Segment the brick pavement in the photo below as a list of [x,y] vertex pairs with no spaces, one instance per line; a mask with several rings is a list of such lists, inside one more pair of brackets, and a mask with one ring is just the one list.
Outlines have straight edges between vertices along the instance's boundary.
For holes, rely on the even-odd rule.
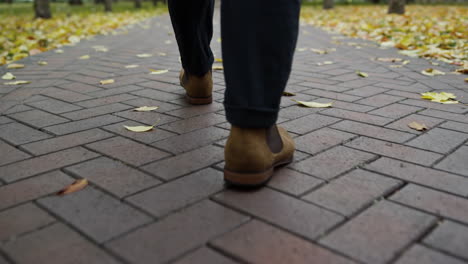
[[[214,104],[206,106],[190,106],[183,100],[184,90],[177,85],[179,57],[167,15],[147,21],[150,27],[135,25],[127,34],[100,36],[63,49],[63,54],[48,52],[22,60],[26,68],[11,71],[21,80],[32,80],[31,84],[15,87],[0,84],[0,263],[352,263],[468,263],[468,108],[465,104],[445,105],[423,101],[418,93],[426,91],[446,91],[455,93],[462,103],[468,103],[468,93],[462,76],[452,75],[429,77],[418,72],[431,66],[426,59],[411,58],[411,63],[401,68],[391,68],[389,63],[372,60],[377,57],[400,57],[394,49],[383,50],[366,41],[344,38],[303,24],[292,74],[287,90],[296,93],[295,100],[334,101],[334,107],[329,109],[300,108],[286,96],[282,101],[279,122],[292,133],[298,144],[294,163],[280,170],[267,187],[252,193],[226,189],[222,180],[223,148],[229,129],[222,106],[224,87],[222,72],[214,72]],[[77,178],[87,178],[91,184],[85,190],[59,198],[53,194]],[[122,125],[151,125],[157,123],[157,129],[147,133],[133,133],[125,130]],[[144,105],[160,106],[156,112],[146,113],[131,112],[132,108]],[[406,126],[413,121],[425,123],[430,129],[426,132],[415,131]],[[217,23],[213,46],[216,57],[220,57],[219,31]],[[309,48],[337,50],[322,55],[311,52]],[[170,69],[166,74],[148,75],[150,69]],[[441,63],[437,68],[449,73],[454,67]],[[93,48],[96,44],[108,47],[108,52],[97,52]],[[99,85],[100,79],[116,79],[115,84]],[[357,77],[356,70],[368,73],[368,78]],[[137,58],[140,53],[152,53],[152,58]],[[330,65],[317,66],[322,61],[335,61]],[[47,60],[48,66],[36,65],[39,60]],[[79,60],[78,56],[91,55],[90,60]],[[131,64],[141,65],[133,70],[124,67]]]

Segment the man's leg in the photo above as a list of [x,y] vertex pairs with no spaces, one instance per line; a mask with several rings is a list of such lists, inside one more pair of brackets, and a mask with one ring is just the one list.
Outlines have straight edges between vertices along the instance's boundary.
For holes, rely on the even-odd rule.
[[233,125],[241,127],[264,128],[274,125],[278,114],[280,101],[290,73],[298,32],[300,4],[300,0],[223,0],[221,8],[221,27],[223,60],[226,85],[225,104],[227,119]]
[[232,127],[225,149],[225,162],[224,177],[227,182],[235,185],[256,187],[264,184],[272,177],[274,168],[292,161],[295,147],[292,139],[285,130],[275,125],[277,119],[281,97],[289,77],[298,34],[300,4],[300,0],[222,0],[221,15],[221,27],[224,70],[226,83],[225,104],[226,116]]
[[210,45],[213,33],[213,24],[214,0],[169,0],[168,5],[171,19],[179,49],[184,70],[192,75],[201,76],[205,75],[211,68],[214,60]]

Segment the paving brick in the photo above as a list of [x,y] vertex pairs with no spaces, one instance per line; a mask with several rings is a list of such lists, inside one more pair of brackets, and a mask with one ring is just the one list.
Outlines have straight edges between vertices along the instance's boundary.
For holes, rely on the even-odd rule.
[[358,101],[356,101],[356,103],[373,106],[376,107],[382,107],[403,100],[404,98],[397,96],[390,95],[386,94],[377,94],[379,95],[374,95],[370,97],[365,98]]
[[457,122],[468,123],[468,116],[466,115],[451,113],[438,110],[430,109],[426,109],[426,110],[419,112],[419,114],[436,118],[438,118],[455,121]]
[[272,264],[276,263],[280,264],[287,263],[293,264],[306,263],[356,263],[291,234],[258,221],[254,220],[218,238],[211,242],[213,246],[248,263],[259,263]]
[[131,108],[130,106],[118,103],[113,103],[115,104],[110,104],[81,110],[63,114],[62,116],[63,116],[72,120],[77,120],[84,119],[96,116],[117,112]]
[[426,186],[464,196],[468,196],[468,178],[461,177],[456,175],[433,169],[387,158],[383,157],[372,163],[365,166],[366,169],[381,173],[409,182]]
[[302,136],[297,137],[294,139],[296,144],[296,149],[307,153],[314,154],[340,144],[349,140],[357,136],[352,134],[328,128],[324,128],[311,132]]
[[356,96],[365,97],[367,97],[385,92],[387,89],[377,87],[373,86],[365,86],[365,87],[353,89],[354,90],[347,91],[344,93]]
[[341,177],[303,197],[303,199],[307,200],[324,207],[335,211],[347,216],[352,215],[365,206],[371,204],[373,200],[390,192],[403,183],[400,181],[384,177],[377,174],[358,169],[346,174]]
[[46,174],[21,181],[8,185],[0,186],[0,209],[6,208],[28,201],[33,200],[42,196],[59,191],[63,187],[73,182],[73,179],[59,171],[54,171]]
[[5,211],[0,212],[0,240],[6,240],[15,239],[17,236],[27,232],[29,232],[47,225],[55,221],[55,219],[49,215],[32,203],[28,203]]
[[201,115],[209,113],[213,113],[223,109],[223,105],[220,103],[213,102],[215,103],[201,106],[194,106],[186,107],[168,112],[166,113],[168,114],[182,118],[186,119],[192,117]]
[[160,186],[150,189],[127,198],[127,201],[148,212],[157,217],[162,217],[173,211],[177,210],[199,201],[209,196],[222,190],[224,186],[224,182],[222,172],[209,168],[203,170],[170,182]]
[[154,162],[143,167],[144,170],[149,172],[161,178],[166,180],[170,180],[175,178],[195,171],[211,165],[223,160],[224,156],[224,149],[211,145],[188,152],[169,158],[159,161]]
[[333,108],[335,109],[327,109],[319,113],[329,116],[334,116],[339,118],[352,120],[360,122],[365,123],[382,126],[391,122],[393,120],[388,118],[369,114],[356,112]]
[[212,126],[226,121],[225,117],[221,115],[213,113],[209,113],[211,114],[207,114],[187,119],[174,122],[167,124],[161,126],[161,128],[174,132],[181,134],[193,131],[199,129]]
[[1,125],[13,122],[13,120],[5,116],[0,116],[0,125]]
[[292,195],[299,195],[324,183],[324,181],[298,172],[287,168],[282,168],[275,171],[274,177],[269,181],[267,185],[272,188],[288,193]]
[[[22,112],[32,110],[34,109],[30,107],[22,104],[18,104],[1,113],[7,115],[8,115]],[[5,99],[4,97],[3,99]]]
[[467,112],[468,108],[462,104],[443,104],[432,102],[427,100],[415,99],[407,99],[399,103],[403,104],[431,109],[435,109],[443,111],[462,114]]
[[146,124],[139,123],[132,121],[126,121],[114,124],[102,127],[102,129],[106,130],[125,137],[147,144],[162,140],[168,138],[172,137],[177,135],[177,134],[163,130],[158,128],[149,133],[136,133],[128,130],[123,126],[145,126]]
[[45,139],[51,137],[51,136],[45,133],[19,123],[9,123],[4,125],[0,126],[0,138],[1,138],[15,145],[20,145],[26,143],[40,140]]
[[177,109],[181,108],[181,106],[174,104],[169,103],[146,98],[142,98],[138,97],[135,99],[130,100],[123,102],[126,104],[131,105],[135,107],[146,106],[155,106],[160,107],[157,109],[153,111],[163,113]]
[[365,137],[360,137],[344,145],[358,149],[375,153],[380,155],[412,162],[417,163],[423,165],[430,165],[440,158],[442,156],[439,154],[417,149],[402,145]]
[[393,258],[403,249],[408,246],[411,242],[422,234],[435,222],[435,218],[426,214],[395,204],[386,201],[382,201],[365,211],[331,233],[324,238],[320,240],[320,243],[343,253],[365,263],[386,263]]
[[127,111],[123,111],[123,112],[114,113],[114,115],[138,122],[143,123],[147,125],[155,125],[159,126],[172,122],[179,120],[177,117],[175,117],[160,113],[148,112]]
[[10,117],[25,123],[32,126],[39,128],[58,124],[68,122],[69,120],[65,118],[42,111],[38,110],[30,110],[32,111],[27,111],[10,115]]
[[99,98],[85,101],[78,102],[75,104],[88,108],[97,107],[99,106],[117,103],[123,102],[129,100],[138,98],[138,97],[128,94],[117,94],[119,95],[114,95],[112,96]]
[[26,235],[2,246],[3,250],[15,261],[18,263],[32,264],[36,263],[61,264],[86,264],[90,263],[111,264],[120,263],[106,253],[102,250],[85,239],[65,225],[60,223],[57,223],[37,231]]
[[424,108],[412,106],[395,103],[395,104],[388,105],[383,107],[376,110],[370,111],[369,114],[377,115],[386,117],[394,119],[400,118],[407,115],[412,114],[419,111],[423,109]]
[[97,242],[101,243],[146,223],[150,222],[151,218],[141,213],[135,209],[91,187],[87,188],[75,193],[64,196],[53,196],[40,199],[38,203],[60,217],[64,219],[72,225],[83,232]]
[[87,93],[99,91],[103,90],[103,89],[98,87],[85,84],[77,82],[68,82],[70,83],[60,84],[56,86],[58,87],[75,92],[80,93]]
[[302,93],[313,95],[319,97],[323,97],[342,101],[353,102],[358,100],[362,98],[363,97],[350,95],[347,94],[329,91],[325,91],[317,89],[311,89],[306,91]]
[[149,89],[143,89],[143,90],[132,92],[131,94],[139,96],[153,99],[163,101],[168,101],[180,98],[183,96],[176,94],[174,94],[157,90]]
[[140,166],[147,163],[161,159],[170,155],[170,154],[128,139],[120,137],[116,137],[107,139],[86,145],[87,147],[109,156],[120,160],[126,163],[131,164],[136,166]]
[[331,126],[332,128],[364,136],[366,136],[394,142],[401,143],[406,141],[410,139],[415,136],[412,134],[406,133],[390,129],[382,128],[384,127],[370,125],[348,120],[343,121],[338,123]]
[[406,145],[428,150],[440,153],[445,154],[449,152],[465,142],[468,138],[468,134],[453,131],[439,128],[434,128],[427,132],[406,143]]
[[465,176],[468,176],[468,165],[466,157],[468,156],[468,146],[463,146],[445,158],[439,163],[434,167],[451,172],[461,174]]
[[[169,216],[155,223],[137,230],[107,244],[108,248],[125,259],[133,263],[164,263],[207,242],[208,240],[213,238],[246,222],[249,218],[222,206],[216,204],[210,201],[203,201]],[[140,242],[145,240],[145,244]]]
[[[89,93],[87,94],[95,98],[106,97],[114,95],[128,93],[138,91],[143,89],[144,88],[134,85],[126,85],[126,86],[115,88],[108,88],[104,90]],[[91,99],[93,98],[88,98]],[[84,100],[79,100],[82,101]]]
[[7,260],[0,256],[0,264],[10,264],[10,262],[7,262]]
[[120,162],[104,157],[95,159],[65,168],[66,171],[87,179],[109,192],[120,198],[130,195],[144,189],[160,184],[160,181]]
[[46,99],[48,100],[44,100],[32,102],[28,103],[28,105],[51,113],[58,114],[82,109],[82,108],[73,104],[68,103],[54,99]]
[[415,185],[410,184],[392,196],[391,197],[392,200],[438,215],[442,216],[463,222],[468,223],[468,200],[460,197],[430,189]]
[[368,161],[376,158],[378,156],[341,146],[338,146],[312,157],[306,159],[289,166],[297,170],[320,178],[329,180],[339,175]]
[[104,116],[99,116],[91,118],[67,123],[48,127],[44,128],[44,130],[48,131],[56,135],[63,135],[90,129],[111,124],[123,121],[125,119],[111,115],[102,115]]
[[0,166],[29,158],[32,156],[28,154],[15,148],[0,140]]
[[329,125],[340,121],[340,119],[332,117],[324,116],[317,114],[313,114],[306,116],[287,122],[280,124],[287,130],[299,134],[305,134],[309,132]]
[[460,264],[467,263],[458,259],[427,248],[423,246],[419,245],[414,245],[397,260],[394,264],[417,264],[421,263],[428,264],[438,264],[442,263],[451,264]]
[[71,149],[65,150],[42,156],[18,162],[1,167],[0,168],[0,177],[7,182],[11,182],[32,176],[49,171],[80,162],[100,156],[93,152],[87,150],[81,147],[77,147]]
[[445,121],[443,119],[435,118],[416,114],[412,114],[412,115],[407,116],[389,124],[385,127],[403,131],[415,134],[421,134],[425,132],[415,130],[408,127],[408,123],[415,122],[419,123],[424,124],[430,129]]
[[79,132],[72,134],[57,137],[40,141],[27,144],[21,146],[21,148],[26,150],[31,153],[35,155],[41,155],[52,152],[73,147],[104,139],[111,137],[114,135],[101,130],[96,128],[90,130]]
[[215,196],[215,200],[221,203],[253,215],[270,223],[281,226],[283,228],[308,238],[315,239],[323,234],[343,219],[340,215],[321,208],[314,205],[294,198],[276,191],[264,188],[253,192],[247,192],[225,191]]
[[317,108],[315,109],[303,107],[298,107],[297,105],[293,105],[281,109],[278,115],[280,117],[278,118],[289,119],[296,119],[305,116],[315,113],[319,112],[321,109]]
[[174,154],[179,154],[185,152],[208,145],[214,142],[225,138],[229,135],[229,131],[222,129],[213,127],[206,128],[194,131],[178,136],[173,137],[163,140],[157,142],[152,145],[158,148]]
[[[335,108],[353,111],[358,112],[368,112],[375,109],[375,107],[373,107],[365,105],[353,103],[340,101],[333,101],[333,108]],[[321,99],[320,99],[316,101],[319,102],[325,102],[325,100]]]
[[454,130],[462,132],[468,133],[468,124],[459,123],[457,122],[449,121],[444,123],[439,127],[444,128]]
[[79,101],[92,99],[93,97],[79,93],[67,90],[55,88],[49,88],[43,91],[43,93],[49,97],[50,97],[64,101],[69,102],[77,102]]
[[424,239],[424,243],[432,247],[449,253],[464,259],[468,261],[468,253],[466,250],[466,246],[468,243],[468,227],[449,221],[445,221],[439,226],[430,234]]
[[231,264],[238,263],[233,260],[230,259],[211,249],[206,247],[201,247],[203,248],[198,249],[179,260],[173,263],[176,264],[187,264],[206,263],[227,264]]

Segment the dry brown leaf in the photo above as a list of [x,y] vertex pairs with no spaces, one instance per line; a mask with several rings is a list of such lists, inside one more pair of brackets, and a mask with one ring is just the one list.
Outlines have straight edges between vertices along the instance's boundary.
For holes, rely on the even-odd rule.
[[428,130],[428,127],[424,124],[422,124],[414,121],[410,123],[409,122],[408,127],[409,127],[415,130],[419,131],[423,131]]
[[84,179],[79,179],[74,182],[58,192],[57,191],[57,195],[64,195],[79,191],[86,187],[88,184],[88,180],[83,178]]
[[111,84],[115,82],[114,79],[109,79],[107,80],[101,80],[100,83],[102,85]]

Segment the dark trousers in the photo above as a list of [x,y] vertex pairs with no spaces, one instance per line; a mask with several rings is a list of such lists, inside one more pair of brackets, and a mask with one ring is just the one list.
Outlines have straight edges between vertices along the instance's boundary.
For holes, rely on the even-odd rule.
[[[221,7],[221,23],[222,53],[226,87],[224,104],[228,121],[233,125],[241,127],[260,128],[270,127],[276,123],[282,94],[286,86],[290,73],[298,32],[300,0],[222,0]],[[188,73],[200,76],[212,69],[213,55],[209,46],[213,33],[212,25],[214,6],[214,0],[169,0],[169,10],[181,57],[183,67]]]

